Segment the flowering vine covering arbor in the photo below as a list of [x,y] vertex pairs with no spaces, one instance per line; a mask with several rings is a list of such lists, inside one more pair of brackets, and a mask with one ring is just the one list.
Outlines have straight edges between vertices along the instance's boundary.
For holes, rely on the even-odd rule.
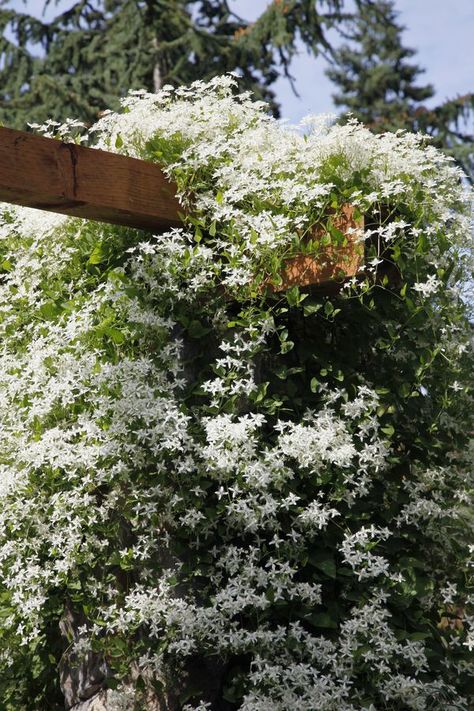
[[[120,114],[108,113],[92,128],[98,147],[159,163],[177,185],[185,213],[182,225],[160,235],[3,205],[0,250],[0,388],[2,440],[0,506],[0,697],[5,710],[63,708],[86,709],[99,700],[106,709],[141,710],[344,711],[469,710],[473,700],[472,568],[468,557],[473,548],[468,436],[472,419],[470,327],[461,289],[470,267],[470,195],[452,162],[417,136],[401,133],[376,136],[355,122],[340,127],[310,118],[303,133],[281,126],[247,95],[233,96],[231,77],[181,88],[129,95]],[[331,249],[343,248],[353,238],[366,252],[359,274],[336,283],[330,296],[311,286],[280,289],[287,264],[302,254],[321,261]],[[342,232],[339,219],[350,204],[355,224]]]

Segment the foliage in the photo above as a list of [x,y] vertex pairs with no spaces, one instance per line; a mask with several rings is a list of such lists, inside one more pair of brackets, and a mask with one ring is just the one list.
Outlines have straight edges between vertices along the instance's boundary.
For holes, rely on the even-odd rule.
[[398,22],[393,0],[376,0],[360,7],[347,34],[349,41],[333,53],[334,63],[327,69],[327,74],[339,89],[333,98],[336,105],[344,107],[354,116],[377,132],[394,131],[401,129],[423,132],[433,137],[434,144],[453,156],[472,180],[474,179],[474,92],[444,102],[433,108],[428,108],[423,102],[432,98],[435,92],[432,85],[419,85],[416,80],[423,71],[419,66],[409,61],[417,52],[402,45],[403,28]]
[[[470,326],[459,289],[470,266],[470,195],[449,159],[415,135],[374,134],[354,121],[340,127],[309,118],[305,135],[281,126],[245,94],[232,96],[233,80],[228,77],[156,94],[134,94],[122,101],[122,114],[106,114],[92,131],[99,146],[162,163],[176,182],[187,210],[183,227],[158,236],[4,205],[1,239],[0,389],[2,438],[0,530],[2,699],[6,710],[48,707],[33,688],[25,658],[35,661],[38,676],[54,685],[57,657],[49,659],[52,632],[67,604],[83,615],[85,622],[63,655],[102,652],[110,668],[109,695],[119,709],[144,709],[146,698],[180,692],[171,708],[257,711],[468,710],[473,698],[472,570],[468,557],[473,548],[468,440],[472,419]],[[302,250],[320,260],[347,237],[334,227],[335,217],[348,202],[366,219],[356,236],[366,249],[366,268],[328,297],[316,289],[276,291],[285,261]]]
[[[0,41],[0,119],[9,126],[23,128],[32,120],[42,122],[51,117],[60,121],[73,116],[89,123],[96,121],[101,109],[118,108],[120,97],[132,89],[158,90],[167,83],[178,85],[198,79],[205,80],[227,71],[236,71],[241,75],[240,86],[253,91],[257,97],[272,101],[273,110],[278,111],[271,86],[280,75],[290,76],[289,69],[298,37],[314,56],[327,47],[326,30],[339,23],[344,16],[341,0],[274,0],[254,23],[248,22],[231,9],[226,0],[78,0],[49,22],[9,8],[9,0],[3,0],[0,12],[0,26],[3,36]],[[51,0],[45,0],[45,7],[51,6]]]

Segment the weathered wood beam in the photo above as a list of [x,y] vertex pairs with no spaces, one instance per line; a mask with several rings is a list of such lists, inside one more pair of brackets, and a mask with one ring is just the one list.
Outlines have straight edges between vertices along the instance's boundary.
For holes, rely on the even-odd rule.
[[[311,286],[325,286],[327,293],[336,292],[346,279],[359,274],[364,262],[364,246],[360,241],[360,233],[364,227],[364,217],[355,217],[355,211],[353,206],[346,204],[332,221],[333,226],[346,236],[347,244],[339,246],[331,244],[322,248],[317,257],[302,254],[286,260],[281,275],[281,283],[277,285],[267,284],[273,291],[285,291],[294,286],[304,287]],[[325,229],[321,226],[316,226],[308,235],[307,239],[318,241],[325,236]]]
[[175,187],[170,183],[156,164],[150,163],[100,150],[88,148],[0,126],[0,201],[115,224],[150,230],[162,231],[180,224],[178,213],[180,206],[175,194]]

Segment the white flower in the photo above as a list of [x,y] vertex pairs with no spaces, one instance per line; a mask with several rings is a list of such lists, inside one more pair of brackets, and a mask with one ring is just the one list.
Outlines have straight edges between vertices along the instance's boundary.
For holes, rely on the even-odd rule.
[[330,520],[340,515],[340,512],[336,509],[324,505],[318,500],[312,502],[300,513],[299,518],[301,520],[305,527],[318,529],[320,530],[326,528]]
[[413,290],[419,293],[424,297],[427,297],[438,291],[442,283],[438,278],[433,275],[430,275],[425,282],[417,282],[412,286]]

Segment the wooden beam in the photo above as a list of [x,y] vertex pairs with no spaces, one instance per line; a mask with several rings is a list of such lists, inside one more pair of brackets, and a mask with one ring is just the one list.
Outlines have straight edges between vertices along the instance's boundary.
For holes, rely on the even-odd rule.
[[[317,257],[301,254],[285,261],[281,275],[281,283],[277,285],[267,284],[272,291],[285,291],[294,286],[305,287],[311,286],[334,285],[333,291],[337,291],[342,285],[346,279],[359,274],[364,262],[364,246],[360,241],[360,233],[364,228],[364,217],[354,218],[354,207],[349,204],[345,204],[338,215],[332,219],[332,225],[346,236],[347,244],[343,246],[330,245],[323,247]],[[321,226],[317,226],[308,234],[307,239],[319,241],[325,236],[325,229]]]
[[[67,143],[0,126],[0,201],[93,220],[159,232],[181,224],[178,212],[182,210],[176,197],[176,188],[164,175],[158,165],[108,152]],[[327,246],[317,256],[301,255],[285,261],[279,284],[266,284],[272,291],[284,291],[295,285],[304,287],[309,286],[340,287],[344,280],[359,273],[364,259],[364,248],[355,238],[354,230],[363,229],[363,219],[354,219],[354,209],[348,204],[334,220],[334,226],[347,235],[347,245],[341,247]],[[320,226],[314,229],[308,238],[317,239],[324,237],[324,229]]]
[[140,160],[56,140],[0,126],[0,201],[115,224],[150,230],[163,231],[181,223],[178,214],[180,207],[173,184],[169,182],[157,165]]

